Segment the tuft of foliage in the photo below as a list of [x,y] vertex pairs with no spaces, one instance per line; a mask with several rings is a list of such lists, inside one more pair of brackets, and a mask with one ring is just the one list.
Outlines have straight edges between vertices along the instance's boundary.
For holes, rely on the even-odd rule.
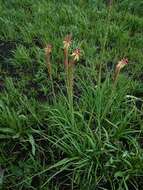
[[[143,27],[142,0],[120,0],[116,1],[92,0],[74,0],[66,1],[44,0],[38,1],[30,0],[12,0],[8,1],[0,0],[0,115],[0,189],[5,190],[93,190],[142,190],[143,162],[143,78],[142,72],[143,68]],[[69,49],[70,53],[78,47],[82,50],[82,55],[68,76],[64,67],[63,48],[62,42],[66,34],[72,34],[73,40]],[[46,62],[44,49],[48,43],[52,45],[52,51]],[[127,56],[129,64],[121,71],[123,65],[118,61]],[[73,59],[69,56],[69,60]]]

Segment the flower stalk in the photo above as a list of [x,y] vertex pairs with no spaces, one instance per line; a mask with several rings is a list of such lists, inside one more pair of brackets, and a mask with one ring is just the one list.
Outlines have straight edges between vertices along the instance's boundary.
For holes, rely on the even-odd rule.
[[66,77],[66,83],[68,99],[70,112],[72,117],[72,123],[74,126],[74,116],[73,99],[73,93],[74,77],[74,64],[79,60],[80,54],[80,50],[78,49],[74,50],[72,54],[71,53],[71,58],[69,61],[69,48],[72,42],[71,35],[67,35],[64,40],[63,42],[64,46],[64,62]]
[[56,100],[56,95],[55,94],[53,81],[52,72],[51,60],[52,46],[53,45],[49,44],[45,47],[45,54],[46,62],[48,73],[51,83],[52,93],[54,97],[55,102]]
[[48,44],[45,49],[45,54],[47,67],[48,73],[50,80],[52,77],[52,71],[50,59],[52,50],[52,46],[49,44]]
[[122,69],[123,68],[128,64],[128,59],[124,58],[121,60],[120,60],[116,66],[115,71],[114,77],[113,81],[114,79],[114,84],[117,83],[117,82],[120,72]]
[[115,71],[113,83],[113,85],[110,97],[107,103],[103,113],[101,119],[105,117],[111,106],[114,100],[115,92],[118,79],[121,69],[125,67],[128,63],[128,59],[124,58],[121,60],[120,60],[116,66]]
[[69,48],[71,44],[72,40],[72,36],[71,35],[67,35],[64,40],[63,42],[64,46],[64,62],[65,68],[67,71],[68,64],[68,60]]
[[67,77],[68,85],[68,97],[71,111],[73,118],[73,122],[74,120],[74,115],[73,111],[74,113],[73,102],[73,94],[74,78],[74,65],[79,61],[80,55],[80,49],[75,49],[71,56],[72,58],[68,65],[68,79]]

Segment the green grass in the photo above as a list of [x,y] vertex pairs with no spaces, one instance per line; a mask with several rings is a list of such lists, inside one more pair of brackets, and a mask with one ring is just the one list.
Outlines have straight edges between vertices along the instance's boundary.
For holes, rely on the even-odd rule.
[[[143,184],[142,180],[143,172],[143,53],[143,5],[142,0],[122,0],[114,1],[111,10],[103,0],[64,0],[60,1],[50,0],[42,0],[38,1],[30,0],[0,0],[0,190],[7,190],[126,190],[143,190]],[[69,105],[66,89],[63,53],[63,38],[70,33],[74,36],[71,51],[79,46],[82,51],[82,56],[74,69],[74,92],[72,114]],[[44,52],[44,48],[47,43],[51,43],[53,47],[51,63],[53,72],[52,79],[56,96],[56,101],[53,95],[51,82],[48,76]],[[118,79],[117,85],[114,89],[112,80],[116,64],[124,57],[129,58],[129,63],[121,72]]]

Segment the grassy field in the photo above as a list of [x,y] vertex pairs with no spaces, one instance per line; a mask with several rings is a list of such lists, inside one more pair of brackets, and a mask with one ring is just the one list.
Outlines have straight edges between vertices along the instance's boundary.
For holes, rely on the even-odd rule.
[[[4,0],[0,0],[0,190],[143,190],[143,0],[121,0],[113,1],[110,6],[108,0]],[[66,34],[72,34],[72,42],[69,48],[69,58],[71,67],[64,67],[64,49],[63,42]],[[128,58],[128,64],[118,72],[117,79],[113,80],[122,58]],[[47,44],[52,44],[51,60],[47,61],[45,54]],[[70,55],[76,48],[80,48],[80,59],[76,61]],[[47,63],[52,68],[51,72],[47,68]]]

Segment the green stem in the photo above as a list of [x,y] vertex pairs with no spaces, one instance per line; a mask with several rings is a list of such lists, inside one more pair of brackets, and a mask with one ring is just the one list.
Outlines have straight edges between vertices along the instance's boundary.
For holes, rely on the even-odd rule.
[[54,103],[56,103],[56,97],[55,93],[53,80],[52,75],[50,79],[51,83],[52,92],[54,99]]
[[50,59],[50,54],[47,54],[46,59],[47,61],[47,65],[48,73],[51,83],[52,92],[54,99],[54,104],[56,101],[56,97],[54,89],[53,79],[52,74],[52,69]]
[[111,94],[109,99],[107,103],[101,118],[101,121],[106,115],[106,114],[110,108],[114,100],[114,94],[116,89],[118,78],[118,74],[117,77],[113,84]]
[[74,73],[73,75],[74,71],[74,63],[69,63],[68,68],[68,79],[67,77],[68,83],[68,93],[69,107],[72,119],[72,121],[71,119],[73,126],[74,124],[74,115],[73,100],[73,87]]

